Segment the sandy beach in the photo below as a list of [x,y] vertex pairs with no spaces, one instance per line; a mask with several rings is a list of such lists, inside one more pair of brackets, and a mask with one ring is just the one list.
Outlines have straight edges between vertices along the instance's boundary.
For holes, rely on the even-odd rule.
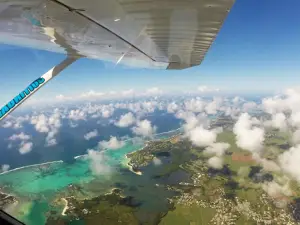
[[125,155],[125,157],[127,161],[126,165],[130,171],[138,175],[142,175],[142,172],[140,171],[134,171],[132,167],[132,165],[130,165],[129,159],[127,155]]
[[66,216],[66,213],[65,215],[66,209],[67,211],[69,207],[68,206],[68,201],[64,198],[60,198],[65,202],[65,206],[61,214],[62,216]]

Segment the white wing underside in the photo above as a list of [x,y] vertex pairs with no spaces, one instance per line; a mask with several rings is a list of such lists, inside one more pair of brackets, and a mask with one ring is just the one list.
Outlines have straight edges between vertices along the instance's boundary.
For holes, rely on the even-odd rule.
[[9,44],[77,55],[104,60],[136,67],[180,69],[191,67],[200,64],[220,29],[235,0],[58,0],[0,0],[0,43]]

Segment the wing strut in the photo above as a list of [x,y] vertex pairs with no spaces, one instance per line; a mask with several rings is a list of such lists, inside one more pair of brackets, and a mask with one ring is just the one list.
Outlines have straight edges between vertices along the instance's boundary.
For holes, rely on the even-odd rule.
[[39,89],[43,86],[49,81],[56,76],[63,70],[78,59],[81,57],[79,56],[68,56],[66,59],[59,64],[50,69],[50,70],[34,81],[24,90],[20,93],[13,99],[0,109],[0,121],[3,119],[20,105],[31,96]]

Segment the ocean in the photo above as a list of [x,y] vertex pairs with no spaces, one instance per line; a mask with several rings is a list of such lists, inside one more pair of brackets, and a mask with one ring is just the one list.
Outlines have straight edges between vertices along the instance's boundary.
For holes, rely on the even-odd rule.
[[[35,129],[32,124],[24,123],[22,128],[17,130],[10,128],[0,129],[0,156],[0,165],[6,164],[10,165],[10,169],[17,168],[30,165],[62,160],[63,161],[72,163],[75,156],[86,154],[88,149],[96,148],[99,141],[105,141],[109,140],[111,136],[115,136],[119,138],[123,138],[127,139],[135,136],[132,132],[131,128],[124,128],[116,127],[110,119],[102,119],[101,124],[97,124],[98,119],[92,118],[86,121],[78,121],[76,127],[70,127],[68,120],[62,120],[62,126],[56,136],[57,145],[49,147],[45,146],[45,139],[47,134],[38,132]],[[181,126],[182,121],[174,117],[175,116],[161,111],[157,111],[143,118],[151,121],[152,125],[157,126],[157,133],[161,133],[177,129]],[[31,152],[23,155],[20,154],[18,150],[18,145],[17,141],[10,149],[8,146],[8,139],[11,135],[20,133],[23,132],[26,134],[31,135],[32,139],[33,147]],[[99,135],[95,138],[88,141],[84,139],[84,135],[95,129],[98,131]],[[120,113],[116,112],[113,119],[116,120]]]
[[[94,129],[92,125],[88,123],[89,128],[80,129],[76,128],[72,130],[64,126],[58,138],[58,145],[49,149],[43,146],[39,149],[34,149],[33,153],[28,154],[37,157],[29,157],[25,160],[26,155],[19,155],[15,158],[10,158],[11,170],[0,174],[0,186],[4,192],[17,196],[19,200],[18,204],[9,208],[8,212],[28,225],[44,225],[50,209],[61,213],[64,209],[64,205],[57,205],[53,208],[49,203],[58,198],[58,196],[62,195],[70,184],[76,184],[83,188],[87,197],[92,197],[109,192],[112,188],[121,187],[124,194],[133,196],[144,203],[141,210],[156,212],[167,211],[167,198],[172,197],[174,193],[163,188],[159,188],[155,185],[155,181],[148,176],[140,176],[128,170],[126,154],[141,149],[145,143],[140,141],[136,142],[131,132],[117,133],[118,134],[127,137],[126,143],[121,149],[108,149],[103,151],[106,159],[105,164],[110,168],[111,172],[107,174],[96,175],[92,172],[90,160],[87,159],[85,155],[87,149],[95,147],[99,140],[105,140],[116,132],[113,125],[108,123],[103,130],[107,132],[96,140],[88,141],[82,139],[84,132]],[[153,124],[157,126],[162,133],[155,135],[155,139],[167,138],[182,131],[179,129],[171,130],[180,126],[179,120],[168,119],[158,118],[152,116],[146,119],[154,121]],[[170,116],[166,115],[165,118]]]

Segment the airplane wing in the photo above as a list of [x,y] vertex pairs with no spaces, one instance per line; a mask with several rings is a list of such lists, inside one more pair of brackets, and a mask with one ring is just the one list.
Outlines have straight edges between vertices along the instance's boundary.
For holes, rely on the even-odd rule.
[[35,92],[65,68],[81,57],[94,58],[123,64],[134,67],[166,69],[185,69],[200,64],[220,29],[235,0],[0,0],[0,43],[36,48],[56,52],[66,53],[68,57],[62,62],[34,81],[13,99],[0,109],[0,121],[5,117]]
[[48,50],[58,52],[67,52],[67,48],[54,42],[52,38],[54,31],[63,38],[65,42],[81,55],[87,57],[127,64],[131,66],[138,66],[156,68],[183,69],[200,64],[209,48],[214,40],[235,0],[0,0],[0,43],[18,45]]

